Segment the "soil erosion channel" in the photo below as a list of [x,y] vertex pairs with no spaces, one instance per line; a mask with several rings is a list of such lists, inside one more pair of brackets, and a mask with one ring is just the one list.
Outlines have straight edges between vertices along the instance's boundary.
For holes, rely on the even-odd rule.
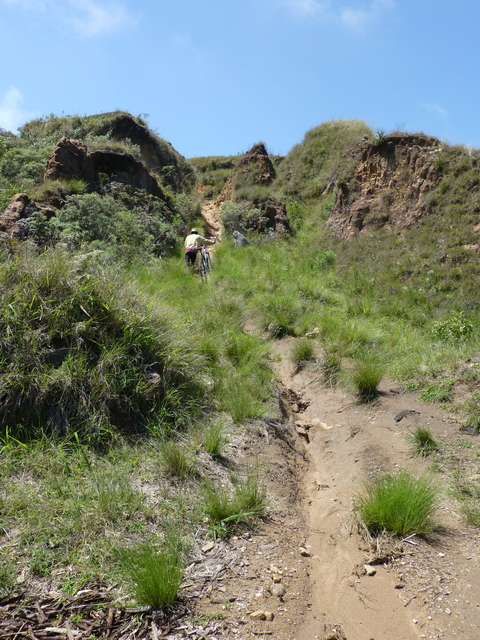
[[[292,420],[306,451],[307,468],[302,481],[302,504],[306,527],[306,549],[310,557],[311,603],[303,624],[294,637],[298,640],[346,638],[350,640],[415,640],[420,638],[449,640],[456,637],[471,640],[480,639],[480,572],[477,556],[480,537],[475,529],[465,527],[454,501],[448,497],[448,487],[443,487],[439,516],[446,532],[428,543],[414,536],[397,542],[387,538],[380,544],[362,535],[352,515],[352,499],[361,487],[364,480],[373,474],[406,468],[420,474],[427,464],[411,456],[411,448],[405,436],[416,423],[429,428],[435,437],[446,442],[467,441],[475,437],[459,434],[459,426],[443,411],[432,404],[419,402],[414,393],[403,393],[389,379],[382,382],[380,399],[374,405],[359,405],[353,396],[338,388],[324,387],[319,373],[312,368],[297,369],[288,359],[293,338],[276,342],[275,349],[280,357],[276,363],[279,379],[291,398]],[[322,629],[332,629],[329,635],[322,634]],[[408,414],[399,420],[402,411]]]

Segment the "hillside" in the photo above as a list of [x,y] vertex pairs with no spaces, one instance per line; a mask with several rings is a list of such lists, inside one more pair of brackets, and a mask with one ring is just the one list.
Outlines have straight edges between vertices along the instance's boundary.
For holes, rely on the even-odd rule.
[[[285,157],[271,156],[262,141],[240,156],[185,159],[142,120],[121,111],[86,117],[51,117],[26,124],[17,135],[0,131],[0,313],[4,329],[0,341],[1,559],[0,630],[19,637],[178,638],[251,638],[266,634],[285,640],[371,640],[451,639],[454,633],[477,640],[477,569],[470,566],[478,541],[480,518],[477,436],[480,430],[479,296],[480,151],[447,144],[424,134],[373,132],[363,121],[332,121],[313,128]],[[409,474],[435,499],[425,519],[411,527],[368,519],[359,507],[370,481],[388,484]],[[222,238],[212,249],[213,268],[206,279],[184,267],[182,239],[192,226]],[[243,245],[232,240],[234,231],[246,237]]]

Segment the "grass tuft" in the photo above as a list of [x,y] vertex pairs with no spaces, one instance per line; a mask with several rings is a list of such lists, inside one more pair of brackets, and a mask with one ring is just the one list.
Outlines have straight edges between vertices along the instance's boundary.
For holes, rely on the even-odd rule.
[[363,492],[357,497],[355,508],[359,515],[361,520],[371,534],[376,535],[386,531],[395,535],[405,536],[413,533],[423,536],[433,531],[438,526],[434,516],[438,495],[438,490],[429,476],[425,475],[417,478],[406,471],[402,471],[396,474],[387,474],[371,479],[365,484]]
[[439,443],[435,438],[429,429],[421,426],[416,426],[414,430],[407,434],[407,439],[413,447],[413,452],[415,456],[427,457],[439,449]]

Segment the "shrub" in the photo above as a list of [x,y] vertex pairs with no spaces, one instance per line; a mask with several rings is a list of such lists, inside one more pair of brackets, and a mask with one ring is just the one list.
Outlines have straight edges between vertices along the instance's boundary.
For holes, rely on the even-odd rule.
[[458,341],[468,339],[471,335],[473,331],[473,323],[467,318],[463,312],[458,312],[450,315],[442,320],[435,322],[432,327],[432,335],[436,338],[447,341]]
[[330,250],[326,250],[321,252],[317,255],[312,263],[312,269],[317,270],[324,270],[330,268],[334,266],[336,262],[336,254]]
[[239,231],[244,234],[254,227],[255,223],[261,216],[260,210],[253,208],[249,209],[240,204],[232,202],[225,202],[220,209],[220,215],[225,231],[230,234],[235,231]]
[[438,491],[430,477],[426,475],[416,478],[406,471],[402,471],[396,474],[386,474],[367,481],[362,494],[357,497],[355,507],[363,523],[371,534],[376,535],[384,531],[397,535],[405,536],[414,533],[418,535],[425,535],[434,530],[437,526],[434,516],[438,495]]

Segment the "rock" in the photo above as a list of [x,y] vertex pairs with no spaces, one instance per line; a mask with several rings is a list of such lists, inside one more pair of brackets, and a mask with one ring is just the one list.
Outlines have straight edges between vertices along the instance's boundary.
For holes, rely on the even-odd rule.
[[265,615],[265,620],[268,621],[273,621],[274,619],[274,613],[272,612],[267,612],[266,610]]
[[208,553],[210,551],[215,548],[215,543],[212,541],[207,542],[202,548],[202,552],[204,553]]
[[376,570],[373,566],[366,564],[364,566],[365,571],[367,576],[375,576],[376,574]]
[[279,574],[275,574],[273,577],[273,582],[279,584],[277,583],[281,583],[281,576]]
[[299,549],[300,553],[301,556],[306,557],[311,557],[311,553],[304,547],[300,547]]
[[305,333],[305,337],[312,339],[317,337],[319,334],[319,329],[320,328],[316,327],[310,332]]
[[44,174],[44,180],[73,179],[83,180],[88,183],[93,184],[100,182],[100,174],[105,174],[112,181],[130,185],[136,189],[142,189],[153,195],[165,200],[167,200],[155,177],[150,173],[144,164],[129,154],[123,152],[105,151],[96,150],[88,152],[86,145],[79,141],[62,138],[57,144],[48,161]]
[[269,586],[269,591],[273,596],[278,597],[282,597],[286,594],[286,590],[285,586],[281,583],[273,583],[273,584]]
[[235,230],[233,233],[234,241],[235,246],[246,246],[250,244],[246,237],[241,233],[239,231]]
[[260,610],[253,612],[250,614],[250,618],[253,620],[266,620],[266,615],[264,611]]
[[390,134],[381,142],[363,141],[349,151],[351,161],[356,167],[351,179],[341,184],[331,183],[328,188],[333,189],[336,185],[336,195],[332,213],[326,224],[338,238],[347,239],[359,234],[385,227],[405,228],[414,225],[428,208],[424,200],[425,196],[437,185],[442,177],[436,163],[436,158],[442,149],[438,139],[420,134]]
[[49,207],[40,207],[25,193],[21,193],[15,195],[8,204],[4,211],[0,216],[0,232],[7,234],[7,237],[24,237],[29,234],[28,219],[34,212],[42,212],[48,220],[55,214],[55,210]]

